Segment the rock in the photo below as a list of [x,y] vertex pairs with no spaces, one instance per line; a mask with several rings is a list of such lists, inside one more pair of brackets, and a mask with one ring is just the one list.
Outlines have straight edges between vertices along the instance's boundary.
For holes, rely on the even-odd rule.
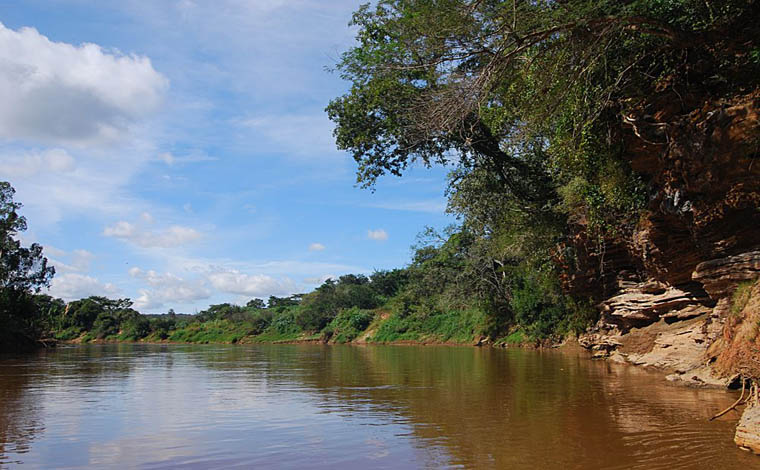
[[760,250],[742,253],[738,255],[715,259],[701,263],[696,268],[692,275],[692,279],[702,283],[706,292],[714,299],[718,299],[730,296],[740,282],[757,279],[760,275]]
[[627,356],[624,354],[618,351],[613,351],[609,356],[609,360],[613,362],[618,363],[624,364],[628,362]]
[[707,365],[703,365],[682,373],[677,372],[666,376],[666,380],[691,387],[702,388],[713,388],[726,389],[730,384],[731,380],[728,378],[717,376],[712,369]]
[[748,449],[756,454],[760,454],[760,405],[756,400],[752,400],[743,413],[737,426],[734,441],[740,447]]
[[699,264],[692,275],[693,279],[702,283],[705,289],[711,297],[717,299],[729,296],[741,281],[754,280],[760,277],[760,249],[733,256],[711,260]]
[[626,286],[621,293],[605,301],[601,304],[603,311],[603,321],[620,326],[625,330],[635,326],[644,326],[656,322],[663,316],[670,318],[681,319],[693,318],[708,312],[710,308],[702,304],[709,300],[705,295],[699,292],[688,291],[651,280],[641,283]]

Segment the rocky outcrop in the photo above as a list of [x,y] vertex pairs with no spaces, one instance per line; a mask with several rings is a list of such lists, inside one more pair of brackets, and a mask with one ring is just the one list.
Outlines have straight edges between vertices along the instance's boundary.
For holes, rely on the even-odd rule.
[[760,275],[760,250],[703,262],[698,265],[692,275],[692,279],[702,284],[706,292],[714,299],[728,298],[741,282],[758,279]]
[[[593,299],[600,308],[600,320],[593,330],[580,339],[581,344],[593,351],[594,356],[660,369],[672,380],[695,386],[726,386],[740,377],[760,383],[760,283],[748,292],[746,304],[738,305],[734,293],[760,277],[760,161],[760,90],[728,99],[705,99],[686,94],[676,101],[664,95],[652,97],[626,118],[639,128],[620,134],[631,167],[656,189],[635,225],[594,243],[579,224],[564,251],[575,255],[574,262],[557,256],[565,272],[561,280],[568,291]],[[737,433],[737,443],[760,452],[760,405],[754,404],[746,409]],[[662,139],[641,140],[647,126],[658,129]]]
[[695,317],[706,313],[710,310],[708,306],[711,300],[699,289],[688,291],[653,280],[649,280],[642,283],[623,283],[620,293],[601,303],[602,313],[602,320],[606,325],[618,327],[622,331],[626,331],[635,326],[643,326],[656,322],[661,318],[672,320],[681,320]]

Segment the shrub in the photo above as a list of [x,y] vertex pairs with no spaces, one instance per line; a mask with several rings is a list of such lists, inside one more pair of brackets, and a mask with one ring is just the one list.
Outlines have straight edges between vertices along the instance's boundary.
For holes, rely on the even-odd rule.
[[330,337],[334,339],[334,341],[339,343],[350,342],[362,333],[370,324],[374,316],[373,311],[363,310],[353,306],[352,308],[343,310],[337,315],[323,331],[323,333],[329,333]]

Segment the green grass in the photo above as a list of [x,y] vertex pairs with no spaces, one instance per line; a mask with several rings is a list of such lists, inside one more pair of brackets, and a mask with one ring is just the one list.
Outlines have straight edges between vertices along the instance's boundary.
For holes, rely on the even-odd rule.
[[398,313],[394,313],[381,323],[375,335],[371,338],[372,342],[419,341],[433,341],[463,343],[470,342],[476,337],[482,334],[485,321],[485,314],[477,309],[458,311],[432,312],[424,316],[419,314],[403,316]]
[[303,332],[286,332],[284,333],[276,331],[268,330],[258,335],[247,337],[244,342],[259,343],[271,343],[292,341],[305,340],[318,339],[321,335],[307,335],[305,336]]
[[174,342],[197,343],[203,344],[214,343],[236,343],[250,334],[250,326],[245,324],[234,323],[227,320],[214,320],[204,323],[196,322],[192,322],[181,328],[172,331],[168,336],[168,340]]
[[81,335],[82,330],[78,327],[71,327],[69,328],[55,332],[54,336],[57,340],[62,341],[69,341],[73,340],[77,338]]
[[526,343],[529,339],[525,332],[521,330],[516,330],[502,340],[503,343],[508,345],[515,346],[520,345]]

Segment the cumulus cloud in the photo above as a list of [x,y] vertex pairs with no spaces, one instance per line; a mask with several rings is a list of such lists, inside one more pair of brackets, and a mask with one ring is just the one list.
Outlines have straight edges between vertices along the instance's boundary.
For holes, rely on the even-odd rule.
[[368,230],[367,233],[367,237],[372,240],[380,241],[384,241],[388,239],[388,235],[386,231],[382,229],[377,229],[375,230]]
[[222,292],[248,296],[253,297],[263,297],[271,295],[284,295],[291,294],[297,291],[295,283],[291,280],[286,278],[282,279],[276,279],[268,275],[256,274],[246,274],[236,270],[226,270],[224,271],[211,272],[207,276],[212,286]]
[[167,304],[178,303],[187,303],[208,298],[212,295],[204,279],[186,280],[171,273],[158,273],[152,270],[145,271],[137,267],[129,269],[129,274],[134,278],[142,280],[148,284],[151,288],[138,290],[139,295],[135,302],[135,306],[139,309],[154,309],[162,307]]
[[87,275],[76,273],[67,273],[60,275],[56,275],[53,279],[49,290],[49,294],[55,297],[59,297],[68,301],[88,297],[93,295],[104,296],[113,296],[117,295],[121,292],[117,287],[110,283],[102,283],[95,278]]
[[313,243],[308,246],[309,251],[321,251],[325,250],[326,247],[323,244],[319,243]]
[[95,44],[87,43],[78,46],[60,42],[53,42],[33,28],[9,29],[0,23],[0,100],[4,104],[0,109],[0,137],[8,139],[22,139],[57,144],[76,143],[81,144],[116,140],[134,122],[157,108],[168,85],[168,80],[155,70],[147,57],[106,50]]
[[112,225],[105,228],[103,232],[105,236],[116,238],[146,248],[158,247],[167,248],[181,245],[196,241],[202,238],[202,234],[193,228],[176,225],[171,226],[162,230],[155,231],[139,227],[131,223],[124,221],[120,221]]
[[130,276],[147,284],[146,288],[138,289],[139,296],[135,299],[135,304],[138,309],[152,310],[166,306],[191,303],[200,300],[206,299],[218,293],[235,294],[246,298],[257,297],[265,298],[271,295],[289,295],[298,291],[297,285],[291,280],[287,278],[277,279],[268,275],[243,273],[238,270],[208,267],[205,271],[200,271],[194,279],[185,279],[169,272],[161,273],[151,270],[145,270],[135,267],[129,270]]

